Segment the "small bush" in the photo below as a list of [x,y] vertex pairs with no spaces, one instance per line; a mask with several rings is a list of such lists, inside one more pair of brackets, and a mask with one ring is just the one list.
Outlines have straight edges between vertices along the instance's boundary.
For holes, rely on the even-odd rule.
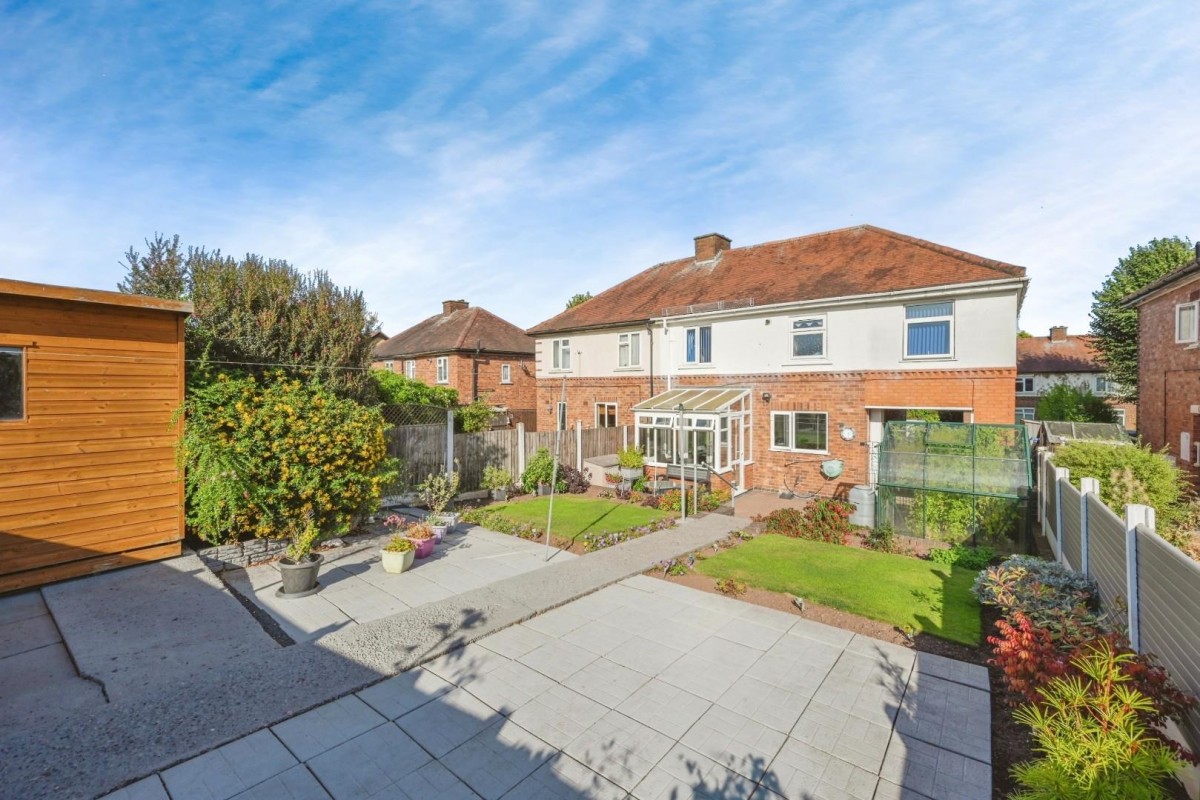
[[389,552],[407,552],[415,548],[411,540],[403,535],[398,535],[392,537],[383,549]]
[[568,465],[560,463],[558,469],[560,480],[558,485],[560,491],[577,494],[585,493],[590,487],[590,473],[578,470]]
[[1092,442],[1070,442],[1054,453],[1054,466],[1070,469],[1071,482],[1077,489],[1081,478],[1090,476],[1099,480],[1101,487],[1101,499],[1118,515],[1124,515],[1124,505],[1132,493],[1156,509],[1159,528],[1172,532],[1183,520],[1186,505],[1184,499],[1188,493],[1188,483],[1183,471],[1168,461],[1164,455],[1148,447],[1130,446],[1117,446]]
[[[555,460],[548,448],[539,448],[530,460],[521,476],[522,487],[526,493],[535,493],[540,485],[548,485],[553,478]],[[558,491],[565,491],[566,486],[560,474]]]
[[460,475],[457,470],[448,474],[444,470],[436,473],[429,474],[426,478],[417,488],[421,499],[427,506],[430,512],[436,515],[442,513],[457,496],[460,483]]
[[1044,612],[1055,610],[1069,611],[1079,606],[1094,607],[1098,599],[1098,589],[1092,579],[1061,564],[1032,556],[1016,555],[995,566],[980,572],[971,590],[981,603],[998,606],[1006,616],[1018,611],[1036,619]]
[[1182,763],[1150,730],[1144,719],[1153,708],[1153,701],[1133,686],[1127,670],[1133,656],[1099,645],[1074,658],[1071,665],[1080,674],[1052,679],[1039,693],[1039,701],[1017,711],[1015,719],[1031,728],[1040,759],[1017,766],[1012,774],[1023,789],[1012,796],[1019,800],[1091,800],[1101,798],[1169,798],[1163,784]]
[[947,548],[942,548],[931,550],[928,557],[931,561],[953,567],[957,566],[971,570],[980,570],[985,568],[996,558],[996,551],[989,547],[972,548],[960,544]]
[[482,487],[488,491],[507,490],[511,488],[514,482],[512,474],[503,468],[489,465],[484,470],[482,480]]
[[765,532],[816,541],[823,541],[836,544],[845,544],[851,529],[849,518],[853,510],[849,504],[838,500],[827,498],[819,498],[810,502],[802,509],[779,509],[765,516]]
[[743,595],[747,592],[747,585],[743,582],[728,578],[724,578],[716,581],[715,587],[717,591],[731,597],[739,597]]
[[863,538],[863,544],[866,548],[885,553],[891,553],[896,551],[896,535],[893,525],[884,523],[869,531]]
[[641,469],[644,465],[644,457],[640,450],[636,447],[631,445],[621,450],[618,454],[618,464],[621,468],[630,469]]

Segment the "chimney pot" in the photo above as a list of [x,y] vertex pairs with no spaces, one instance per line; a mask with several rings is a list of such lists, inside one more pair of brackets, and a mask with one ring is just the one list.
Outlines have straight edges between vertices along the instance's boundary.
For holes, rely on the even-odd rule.
[[712,233],[695,237],[695,260],[699,262],[713,260],[720,252],[730,249],[731,241],[728,237],[718,233]]
[[1052,326],[1050,329],[1050,339],[1052,342],[1063,341],[1067,340],[1067,326]]
[[469,305],[468,301],[461,300],[443,300],[443,316],[449,315],[456,311],[468,309]]

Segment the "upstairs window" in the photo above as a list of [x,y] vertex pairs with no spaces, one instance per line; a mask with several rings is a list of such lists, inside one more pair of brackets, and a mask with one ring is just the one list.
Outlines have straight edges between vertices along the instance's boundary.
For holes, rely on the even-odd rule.
[[1016,378],[1016,393],[1032,393],[1034,390],[1034,377],[1026,376]]
[[449,383],[449,374],[448,357],[438,357],[436,360],[436,382],[439,384],[445,384]]
[[1112,394],[1116,391],[1117,385],[1112,379],[1107,376],[1097,376],[1095,380],[1095,392],[1099,395],[1107,395]]
[[700,326],[686,329],[685,340],[685,361],[689,364],[708,364],[712,363],[711,349],[712,331],[711,326]]
[[640,333],[625,333],[618,336],[618,367],[625,368],[640,367]]
[[552,369],[557,370],[571,370],[571,362],[570,339],[555,339],[552,344]]
[[1175,310],[1175,343],[1192,343],[1197,341],[1197,302],[1176,305]]
[[954,306],[952,302],[943,302],[905,306],[905,358],[925,358],[948,357],[952,355],[953,335],[953,314]]
[[500,372],[500,382],[503,384],[512,384],[511,365],[509,364],[502,364]]
[[825,356],[825,319],[821,317],[792,320],[792,358],[817,358]]
[[405,376],[411,380],[416,380],[416,369],[417,365],[415,360],[405,360]]
[[24,402],[25,398],[24,363],[24,352],[22,348],[0,347],[0,421],[10,421],[23,420],[25,416]]

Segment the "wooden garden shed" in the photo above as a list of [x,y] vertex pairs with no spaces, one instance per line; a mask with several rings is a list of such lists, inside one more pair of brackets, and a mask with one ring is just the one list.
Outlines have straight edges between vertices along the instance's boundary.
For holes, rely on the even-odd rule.
[[184,533],[182,484],[175,466],[175,448],[183,424],[175,417],[184,397],[184,322],[191,310],[189,303],[103,291],[70,288],[0,279],[0,592],[179,554]]

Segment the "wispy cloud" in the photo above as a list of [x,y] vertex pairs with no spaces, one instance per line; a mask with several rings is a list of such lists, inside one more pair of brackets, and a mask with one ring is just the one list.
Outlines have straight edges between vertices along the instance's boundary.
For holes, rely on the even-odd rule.
[[952,0],[835,4],[601,1],[578,4],[435,2],[261,8],[251,3],[152,6],[131,0],[122,4],[33,4],[0,12],[0,274],[103,288],[117,283],[121,252],[156,231],[177,232],[190,242],[281,257],[364,289],[390,333],[434,312],[440,299],[462,295],[526,326],[554,314],[575,291],[601,289],[650,264],[686,254],[692,236],[715,228],[745,244],[868,221],[1030,267],[1033,284],[1022,323],[1033,330],[1057,323],[1085,327],[1089,293],[1130,245],[1161,235],[1200,233],[1193,227],[1200,163],[1192,157],[1200,113],[1187,102],[1200,69],[1200,22],[1185,3],[967,3]]

